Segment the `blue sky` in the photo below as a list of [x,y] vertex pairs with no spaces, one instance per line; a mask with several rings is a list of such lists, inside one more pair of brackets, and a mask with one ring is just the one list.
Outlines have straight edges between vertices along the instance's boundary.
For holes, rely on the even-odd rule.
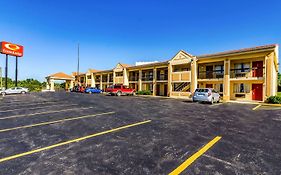
[[[77,70],[77,43],[80,43],[81,70],[85,72],[89,68],[94,68],[100,70],[113,68],[118,62],[133,64],[137,61],[152,61],[157,60],[161,61],[169,59],[182,49],[194,55],[209,53],[275,43],[281,43],[281,1],[259,0],[252,1],[238,0],[233,1],[217,0],[184,0],[157,1],[145,0],[139,1],[107,0],[103,1],[81,0],[51,0],[47,1],[27,0],[14,0],[12,4],[10,1],[1,1],[0,40],[21,44],[25,47],[24,57],[19,60],[19,79],[34,78],[43,81],[45,76],[60,71],[70,73]],[[14,78],[14,58],[10,56],[9,65],[9,76]],[[0,55],[0,66],[4,68],[5,56]]]

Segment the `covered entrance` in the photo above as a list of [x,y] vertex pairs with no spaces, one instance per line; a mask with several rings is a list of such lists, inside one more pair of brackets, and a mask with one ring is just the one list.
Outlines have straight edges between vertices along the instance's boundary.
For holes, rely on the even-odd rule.
[[73,88],[74,80],[75,82],[75,77],[64,73],[63,72],[60,72],[53,74],[46,77],[47,82],[46,85],[46,90],[51,91],[55,91],[55,85],[54,81],[58,80],[65,81],[65,90],[67,90]]

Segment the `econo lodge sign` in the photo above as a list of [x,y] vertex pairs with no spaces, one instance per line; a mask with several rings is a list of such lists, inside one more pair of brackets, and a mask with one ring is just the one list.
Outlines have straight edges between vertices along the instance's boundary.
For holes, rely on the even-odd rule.
[[3,54],[11,55],[13,56],[22,57],[23,55],[23,46],[16,44],[11,43],[3,41],[0,44],[0,52]]

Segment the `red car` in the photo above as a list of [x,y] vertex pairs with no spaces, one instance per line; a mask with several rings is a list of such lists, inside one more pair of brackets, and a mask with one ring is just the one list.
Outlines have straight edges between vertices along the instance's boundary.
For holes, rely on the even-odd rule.
[[111,95],[115,95],[119,96],[124,95],[134,95],[136,94],[135,89],[128,88],[127,86],[121,85],[113,85],[111,86],[107,88],[106,88],[105,92],[106,92]]

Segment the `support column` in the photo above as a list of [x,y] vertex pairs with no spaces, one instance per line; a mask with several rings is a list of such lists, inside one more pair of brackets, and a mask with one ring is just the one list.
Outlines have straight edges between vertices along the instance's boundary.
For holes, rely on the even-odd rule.
[[46,89],[49,90],[50,90],[50,79],[48,77],[46,84]]
[[168,93],[167,91],[167,96],[170,97],[171,96],[172,88],[172,66],[169,62],[168,67],[168,82],[167,87],[168,87],[167,89]]
[[124,68],[123,71],[123,85],[124,85],[128,86],[129,84],[128,80],[128,76],[126,68]]
[[198,84],[197,79],[197,74],[198,76],[197,71],[198,71],[197,68],[197,60],[195,57],[191,63],[191,90],[190,88],[191,92],[191,93],[195,92],[195,91],[197,87],[197,82]]
[[109,83],[110,75],[108,72],[107,77],[107,87],[109,87]]
[[155,67],[153,70],[153,96],[156,96],[156,92],[157,88],[156,89],[157,85],[156,87],[157,79],[157,70]]
[[142,89],[142,71],[140,68],[139,72],[139,76],[138,81],[139,85],[137,86],[139,87],[138,91],[141,91]]
[[273,77],[272,73],[273,69],[272,71],[273,63],[273,54],[269,54],[271,55],[266,56],[265,60],[266,62],[266,95],[265,93],[266,97],[267,97],[271,96],[272,92],[273,81],[272,83]]
[[50,79],[51,88],[50,89],[51,91],[55,91],[54,84],[54,80],[52,79]]
[[100,78],[100,90],[103,90],[102,81],[102,77],[103,77],[101,73]]
[[74,88],[73,87],[74,81],[72,79],[70,82],[70,89]]
[[96,87],[95,82],[95,76],[92,72],[91,77],[91,87]]
[[115,81],[116,75],[115,71],[113,71],[113,85],[117,84],[116,83]]
[[230,99],[230,60],[228,59],[227,58],[224,62],[224,75],[223,86],[224,84],[223,91],[223,101],[229,101]]

